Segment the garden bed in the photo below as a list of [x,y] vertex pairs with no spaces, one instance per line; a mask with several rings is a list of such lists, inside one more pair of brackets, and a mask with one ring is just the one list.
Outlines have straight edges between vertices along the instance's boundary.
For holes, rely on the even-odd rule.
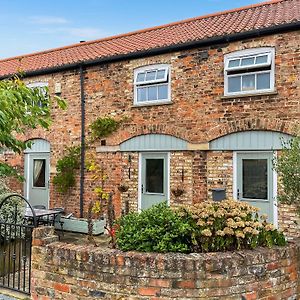
[[229,252],[179,254],[175,253],[161,254],[155,253],[123,252],[118,250],[96,247],[89,245],[72,245],[59,242],[52,229],[47,227],[35,229],[33,244],[33,299],[49,296],[53,299],[66,299],[70,297],[81,297],[113,299],[193,299],[242,299],[265,299],[272,296],[277,296],[273,299],[299,299],[299,278],[300,264],[299,259],[300,243],[290,243],[283,247],[264,248],[260,247],[254,250],[248,250]]

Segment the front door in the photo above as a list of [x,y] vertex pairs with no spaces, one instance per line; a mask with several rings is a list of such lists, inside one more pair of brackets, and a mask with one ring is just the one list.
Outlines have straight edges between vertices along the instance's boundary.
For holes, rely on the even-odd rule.
[[48,209],[49,201],[49,174],[50,176],[49,167],[49,153],[31,153],[25,155],[25,196],[28,200],[31,205],[43,205]]
[[260,208],[260,214],[264,214],[268,215],[268,221],[274,223],[274,204],[273,179],[272,160],[273,156],[271,152],[266,152],[258,153],[252,152],[254,153],[237,153],[237,198],[241,201],[245,201],[254,206]]
[[164,201],[168,201],[169,178],[168,163],[168,153],[141,153],[141,185],[140,189],[141,195],[141,202],[140,209],[146,209],[154,205]]

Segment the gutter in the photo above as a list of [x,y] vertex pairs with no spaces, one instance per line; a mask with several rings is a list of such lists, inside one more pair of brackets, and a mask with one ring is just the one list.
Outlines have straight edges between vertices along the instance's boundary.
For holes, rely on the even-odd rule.
[[[40,75],[70,70],[82,67],[83,66],[91,66],[95,65],[120,61],[124,60],[141,58],[172,52],[194,48],[214,45],[227,43],[235,41],[258,37],[266,35],[272,35],[272,34],[298,30],[300,29],[300,21],[296,22],[272,26],[267,28],[257,29],[245,32],[237,33],[209,38],[200,40],[166,46],[135,52],[94,59],[92,60],[81,61],[65,65],[57,66],[38,70],[30,71],[25,73],[25,77]],[[8,74],[10,75],[0,76],[0,80],[7,78],[14,74]]]
[[83,218],[84,196],[84,192],[85,166],[85,103],[84,82],[84,74],[83,65],[79,65],[80,81],[80,90],[81,110],[81,142],[80,171],[80,218]]

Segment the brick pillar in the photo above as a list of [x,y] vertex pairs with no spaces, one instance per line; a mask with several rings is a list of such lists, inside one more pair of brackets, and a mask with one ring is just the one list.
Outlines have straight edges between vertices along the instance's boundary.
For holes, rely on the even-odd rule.
[[197,151],[194,156],[193,165],[193,203],[198,203],[207,200],[207,155],[206,151]]
[[[40,227],[34,229],[33,233],[32,246],[32,259],[31,264],[32,262],[31,281],[31,296],[33,300],[40,299],[37,290],[43,288],[41,285],[41,282],[44,278],[44,269],[40,269],[45,267],[46,256],[48,256],[46,246],[51,243],[58,242],[58,237],[55,233],[53,227],[44,226]],[[44,296],[43,299],[45,300],[49,300],[52,298]]]

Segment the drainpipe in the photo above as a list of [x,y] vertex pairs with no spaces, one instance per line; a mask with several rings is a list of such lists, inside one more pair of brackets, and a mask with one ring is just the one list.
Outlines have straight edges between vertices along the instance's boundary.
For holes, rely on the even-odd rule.
[[81,157],[80,178],[80,218],[83,218],[84,195],[84,187],[85,157],[85,105],[84,84],[84,79],[83,66],[81,65],[79,66],[80,78],[80,89],[81,109]]

